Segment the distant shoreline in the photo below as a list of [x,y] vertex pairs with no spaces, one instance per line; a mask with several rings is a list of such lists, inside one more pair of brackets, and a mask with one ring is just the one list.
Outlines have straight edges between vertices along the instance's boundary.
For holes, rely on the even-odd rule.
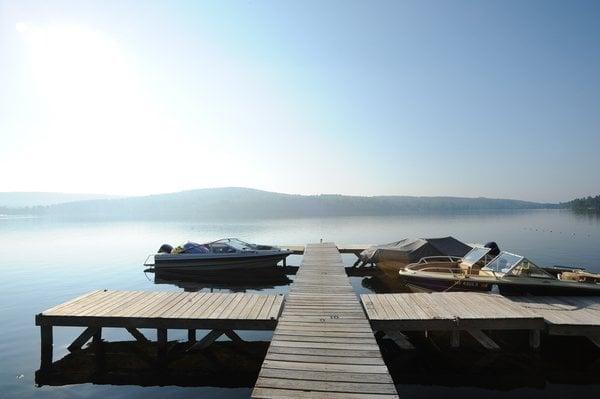
[[92,199],[29,207],[0,207],[0,215],[15,217],[45,217],[65,219],[156,220],[193,220],[254,219],[263,218],[276,219],[318,217],[387,216],[419,214],[460,214],[527,210],[566,209],[575,210],[574,204],[587,204],[588,199],[555,204],[508,199],[456,197],[373,196],[369,197],[337,195],[297,195],[276,193],[246,188],[214,188],[139,197],[129,197]]

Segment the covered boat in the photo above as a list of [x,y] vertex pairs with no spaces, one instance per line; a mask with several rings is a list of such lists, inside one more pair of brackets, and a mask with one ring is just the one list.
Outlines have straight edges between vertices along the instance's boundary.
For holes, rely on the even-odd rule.
[[373,246],[364,250],[360,255],[361,260],[365,263],[376,263],[381,270],[396,273],[402,268],[411,263],[416,262],[425,257],[438,256],[445,256],[462,257],[470,251],[472,247],[460,241],[453,237],[449,236],[440,238],[421,238],[413,239],[409,238],[387,244],[381,245]]
[[292,253],[292,251],[272,246],[247,243],[236,238],[228,238],[202,244],[190,242],[175,248],[165,244],[159,249],[159,253],[152,255],[154,259],[154,264],[145,263],[146,266],[153,266],[157,269],[171,269],[207,272],[256,269],[272,267]]

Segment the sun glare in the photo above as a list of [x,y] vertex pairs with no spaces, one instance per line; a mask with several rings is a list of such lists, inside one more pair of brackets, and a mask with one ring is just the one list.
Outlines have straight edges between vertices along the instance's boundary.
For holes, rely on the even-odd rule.
[[[28,52],[31,97],[37,105],[38,128],[44,138],[37,141],[30,154],[42,163],[46,160],[56,173],[70,177],[75,180],[121,174],[124,169],[133,162],[132,151],[142,152],[148,149],[156,136],[165,130],[160,112],[155,111],[157,107],[145,93],[146,89],[140,82],[140,73],[136,69],[134,60],[122,45],[101,32],[80,26],[50,26],[40,27],[20,21],[15,28],[22,36]],[[111,164],[106,162],[106,153],[112,154]],[[76,165],[86,165],[85,169],[74,167]]]

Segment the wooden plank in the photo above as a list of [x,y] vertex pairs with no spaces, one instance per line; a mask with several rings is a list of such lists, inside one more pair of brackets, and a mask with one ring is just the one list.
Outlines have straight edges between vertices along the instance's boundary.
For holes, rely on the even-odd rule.
[[185,315],[197,306],[199,306],[203,301],[207,294],[208,293],[202,292],[198,292],[200,293],[195,293],[191,294],[186,302],[186,305],[182,307],[175,312],[173,312],[168,316],[174,318],[179,318]]
[[312,342],[320,342],[356,344],[371,344],[375,343],[374,337],[361,338],[363,337],[331,337],[320,335],[321,336],[313,335],[309,336],[280,334],[277,331],[272,338],[275,339],[285,341]]
[[387,384],[383,384],[360,382],[351,382],[323,381],[287,379],[263,377],[259,377],[256,383],[256,387],[263,387],[291,389],[306,391],[314,391],[337,392],[389,394],[396,394],[395,386],[391,383]]
[[286,361],[301,362],[326,363],[351,364],[383,365],[384,363],[381,358],[377,357],[336,356],[316,355],[300,355],[288,354],[270,353],[269,358],[272,360]]
[[321,348],[325,349],[329,348],[334,349],[344,349],[367,350],[377,350],[379,349],[378,345],[374,342],[373,344],[356,344],[330,343],[308,342],[287,341],[287,340],[278,339],[278,340],[270,342],[272,346],[284,346],[300,348]]
[[396,390],[382,358],[371,327],[345,272],[339,253],[332,244],[310,245],[306,246],[302,264],[299,269],[286,300],[252,396],[268,398],[293,397],[337,398],[370,397],[396,397]]
[[368,350],[346,349],[333,349],[313,348],[278,346],[269,346],[269,353],[295,354],[318,355],[334,357],[335,356],[361,358],[368,357],[381,359],[379,350]]
[[263,399],[275,398],[280,399],[317,399],[315,398],[324,399],[379,399],[398,398],[398,395],[369,394],[359,393],[350,393],[346,392],[342,393],[338,392],[308,391],[281,389],[256,387],[253,391],[252,398]]
[[89,292],[81,295],[70,300],[45,310],[42,314],[48,315],[56,312],[60,312],[63,309],[65,309],[72,305],[83,302],[91,301],[94,297],[98,297],[105,292],[102,290],[94,290],[96,291]]
[[306,380],[327,381],[350,382],[363,381],[369,383],[379,383],[383,384],[392,382],[389,375],[378,373],[362,373],[319,371],[313,371],[297,370],[293,372],[290,372],[283,369],[272,369],[266,368],[261,371],[261,376],[272,378],[280,378]]
[[388,374],[387,367],[384,365],[366,365],[344,364],[310,363],[312,362],[295,362],[271,360],[266,359],[263,363],[263,368],[272,368],[290,370],[322,371],[343,372],[371,373],[378,374]]

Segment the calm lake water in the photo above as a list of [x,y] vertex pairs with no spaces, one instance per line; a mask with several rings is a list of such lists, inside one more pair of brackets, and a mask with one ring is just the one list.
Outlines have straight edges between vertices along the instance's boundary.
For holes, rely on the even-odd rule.
[[[237,237],[251,242],[299,244],[322,240],[351,244],[385,243],[408,237],[431,237],[452,235],[466,242],[497,241],[502,248],[525,255],[542,265],[582,265],[600,273],[600,219],[556,210],[536,211],[422,215],[216,222],[94,222],[35,219],[0,219],[0,321],[0,397],[69,398],[163,398],[210,398],[249,397],[252,385],[247,376],[236,376],[236,365],[248,362],[249,375],[260,365],[261,343],[248,349],[255,357],[240,361],[225,357],[214,374],[227,372],[231,379],[239,378],[238,387],[219,388],[227,383],[215,382],[213,387],[180,385],[211,385],[211,380],[193,375],[186,379],[183,371],[172,378],[140,372],[135,375],[109,375],[94,371],[85,374],[85,361],[72,363],[81,374],[67,374],[50,382],[61,386],[36,386],[35,373],[39,366],[39,331],[34,324],[34,314],[87,291],[98,289],[149,290],[229,290],[225,285],[207,283],[155,281],[154,274],[144,273],[143,260],[163,243],[177,244],[190,240],[201,242],[224,237]],[[568,355],[554,368],[548,369],[548,364],[557,361],[543,353],[532,356],[509,353],[491,365],[488,354],[456,360],[459,355],[431,354],[425,350],[408,356],[383,348],[385,357],[395,376],[401,397],[410,398],[440,397],[475,398],[483,395],[487,398],[563,397],[568,394],[578,398],[600,396],[600,351],[581,343],[580,353]],[[79,329],[55,328],[54,361],[67,356],[66,346],[80,333]],[[352,277],[352,283],[358,292],[394,290],[394,282],[377,281],[380,277]],[[232,291],[265,292],[286,292],[288,287],[285,278],[271,283],[229,286]],[[123,355],[131,346],[115,344],[105,349],[121,353],[119,363],[138,362],[133,354]],[[130,341],[131,337],[120,330],[110,328],[102,336],[108,341]],[[269,341],[271,332],[241,332],[242,339],[253,341]],[[170,332],[169,339],[185,339],[185,332]],[[301,256],[288,258],[288,264],[300,265]],[[208,368],[212,360],[208,357],[197,361]],[[344,261],[351,266],[355,257],[344,254]],[[149,337],[154,338],[152,331],[145,331]]]

